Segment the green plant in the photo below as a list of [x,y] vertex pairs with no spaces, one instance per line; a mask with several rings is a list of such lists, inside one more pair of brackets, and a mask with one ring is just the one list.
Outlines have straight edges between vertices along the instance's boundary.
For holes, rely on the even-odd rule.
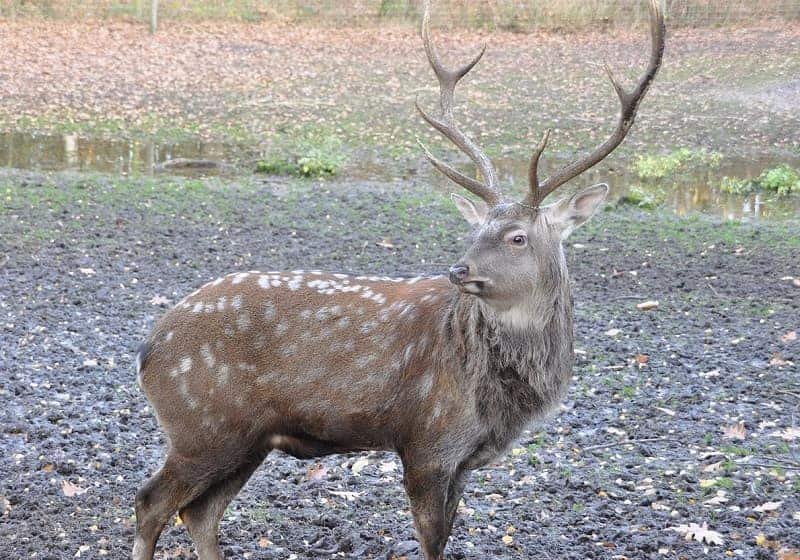
[[795,169],[783,163],[782,165],[764,170],[759,176],[756,181],[763,189],[776,192],[780,195],[785,195],[800,192],[800,173]]
[[718,152],[710,152],[706,150],[694,150],[687,148],[682,148],[665,155],[644,155],[637,158],[633,165],[633,169],[641,179],[660,179],[671,176],[680,171],[684,170],[691,165],[703,165],[709,167],[717,167],[721,161],[723,155]]
[[740,179],[739,178],[724,176],[720,183],[720,191],[731,194],[746,194],[752,191],[754,187],[754,185],[752,181]]
[[635,206],[640,208],[649,209],[653,209],[663,204],[666,195],[663,191],[655,189],[646,189],[638,185],[632,185],[625,194],[618,199],[618,204]]
[[720,185],[720,190],[727,193],[734,194],[746,194],[756,190],[764,190],[774,192],[781,196],[800,193],[800,172],[796,169],[786,164],[782,164],[775,167],[765,169],[756,179],[752,180],[724,177]]
[[301,137],[293,142],[279,147],[276,152],[261,160],[256,165],[256,171],[262,173],[286,175],[293,175],[303,177],[317,177],[338,174],[346,160],[346,156],[341,141],[337,136],[329,134],[311,133]]

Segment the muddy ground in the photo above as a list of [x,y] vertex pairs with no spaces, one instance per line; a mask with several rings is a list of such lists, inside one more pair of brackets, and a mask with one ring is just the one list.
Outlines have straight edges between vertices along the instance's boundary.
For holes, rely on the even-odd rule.
[[[539,430],[526,433],[506,458],[473,474],[448,550],[452,558],[600,559],[793,558],[800,546],[800,488],[797,419],[800,412],[800,323],[800,242],[797,222],[754,225],[658,215],[612,207],[573,235],[567,245],[576,301],[577,357],[574,382],[560,413]],[[389,183],[224,179],[125,178],[90,174],[45,174],[0,170],[0,378],[2,449],[0,456],[0,558],[126,558],[133,538],[133,493],[163,458],[163,439],[133,376],[132,353],[160,313],[195,287],[225,272],[262,268],[307,268],[399,275],[440,273],[460,256],[467,230],[444,194],[417,180]],[[231,558],[414,558],[416,545],[396,457],[388,453],[342,456],[304,462],[277,453],[270,455],[224,517],[222,542]],[[191,547],[184,528],[175,523],[161,537],[159,558],[191,558]],[[687,540],[679,529],[694,522],[718,533],[720,545]],[[659,308],[642,312],[636,304],[658,299]],[[744,431],[722,430],[743,422]]]

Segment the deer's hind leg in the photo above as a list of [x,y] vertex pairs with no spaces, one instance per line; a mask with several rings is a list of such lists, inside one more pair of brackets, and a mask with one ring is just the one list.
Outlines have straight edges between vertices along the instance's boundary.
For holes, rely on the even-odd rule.
[[226,478],[219,481],[211,486],[201,495],[180,510],[180,515],[186,526],[195,545],[199,560],[221,560],[223,556],[218,544],[219,525],[226,508],[259,466],[271,449],[267,448],[256,451],[242,463],[240,467]]
[[137,493],[135,500],[136,524],[136,533],[133,551],[133,560],[152,560],[157,540],[174,513],[203,493],[208,486],[207,479],[198,479],[192,475],[193,469],[190,465],[178,458],[168,455],[163,467],[144,484]]

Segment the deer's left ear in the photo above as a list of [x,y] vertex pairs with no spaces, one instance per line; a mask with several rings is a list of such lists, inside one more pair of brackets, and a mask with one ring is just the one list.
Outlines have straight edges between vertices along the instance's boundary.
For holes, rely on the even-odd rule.
[[451,193],[451,198],[462,215],[472,226],[477,226],[484,223],[489,210],[487,204],[482,201],[474,201],[454,193]]
[[578,227],[587,221],[596,211],[605,200],[610,189],[607,184],[598,184],[579,192],[572,197],[563,199],[546,208],[550,217],[550,221],[561,228],[561,238],[565,239]]

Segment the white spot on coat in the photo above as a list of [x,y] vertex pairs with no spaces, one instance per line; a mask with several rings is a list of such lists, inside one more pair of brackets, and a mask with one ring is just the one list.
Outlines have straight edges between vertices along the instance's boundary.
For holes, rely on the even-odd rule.
[[200,349],[200,353],[208,369],[211,370],[214,366],[216,361],[211,349],[210,345],[206,343],[202,345]]
[[190,357],[188,356],[184,356],[181,360],[180,365],[180,369],[181,373],[185,373],[189,372],[192,366],[192,361]]

